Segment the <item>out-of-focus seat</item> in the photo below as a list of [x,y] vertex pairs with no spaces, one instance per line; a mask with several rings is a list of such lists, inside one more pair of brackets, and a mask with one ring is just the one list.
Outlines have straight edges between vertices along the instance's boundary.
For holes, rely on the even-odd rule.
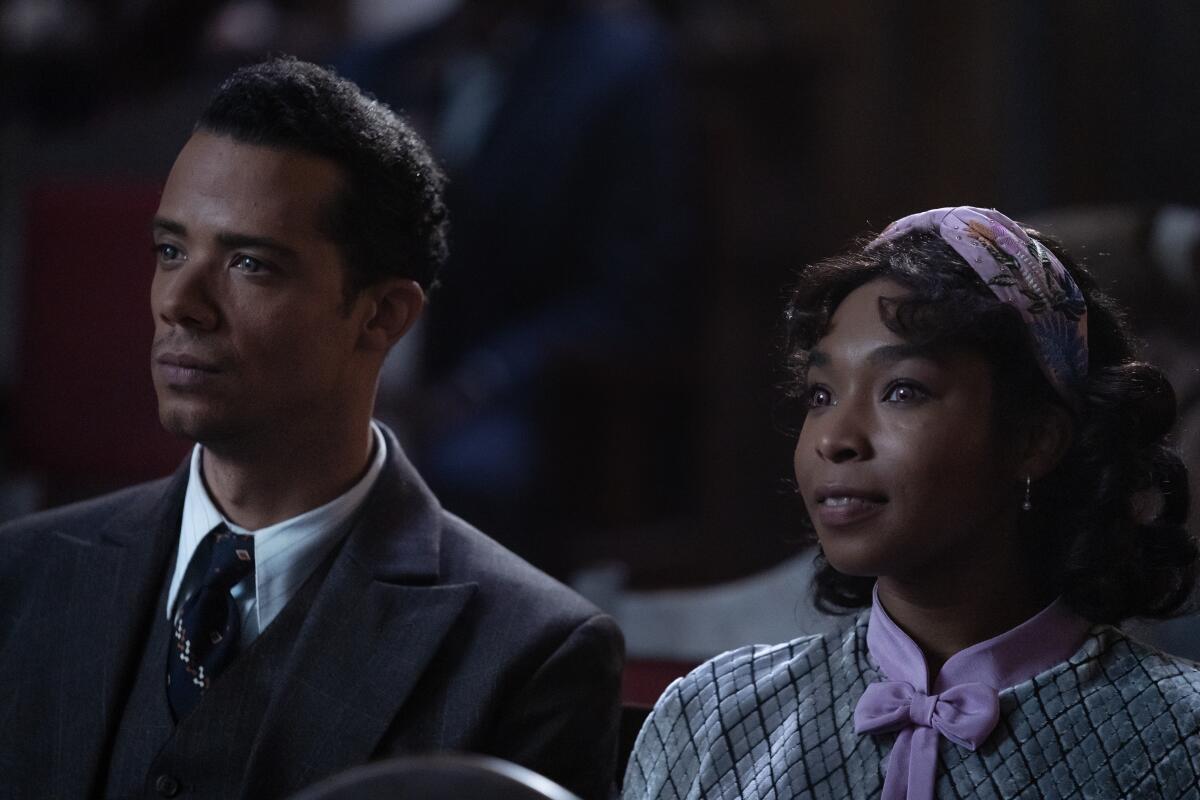
[[579,800],[576,796],[554,782],[524,767],[496,758],[466,754],[440,754],[436,755],[404,757],[353,768],[314,785],[293,796],[291,800],[459,800],[463,798],[478,798],[482,800]]

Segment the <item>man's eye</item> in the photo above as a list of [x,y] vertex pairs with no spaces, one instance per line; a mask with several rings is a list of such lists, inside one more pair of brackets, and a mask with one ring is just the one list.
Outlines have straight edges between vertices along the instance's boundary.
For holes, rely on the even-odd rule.
[[916,384],[905,382],[898,382],[889,387],[884,397],[884,402],[890,402],[905,403],[924,399],[928,396],[928,392],[924,389]]
[[154,245],[154,250],[160,261],[172,261],[179,260],[182,255],[181,250],[173,245],[164,243]]
[[246,273],[256,273],[266,271],[267,266],[266,263],[247,255],[239,255],[233,261],[231,265],[234,268]]
[[808,404],[810,408],[821,407],[832,405],[832,396],[827,388],[820,386],[814,386],[809,390],[808,397]]

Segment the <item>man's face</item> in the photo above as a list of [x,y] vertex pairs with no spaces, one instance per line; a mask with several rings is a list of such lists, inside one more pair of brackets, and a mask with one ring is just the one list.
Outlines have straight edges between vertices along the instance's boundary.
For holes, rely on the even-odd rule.
[[246,439],[315,424],[338,413],[362,365],[353,357],[359,330],[356,315],[344,313],[345,268],[339,248],[327,236],[323,222],[343,183],[339,168],[327,159],[299,152],[240,143],[231,138],[202,132],[195,134],[181,151],[167,180],[154,223],[154,244],[157,261],[150,295],[155,327],[152,368],[162,425],[175,434],[209,444]]

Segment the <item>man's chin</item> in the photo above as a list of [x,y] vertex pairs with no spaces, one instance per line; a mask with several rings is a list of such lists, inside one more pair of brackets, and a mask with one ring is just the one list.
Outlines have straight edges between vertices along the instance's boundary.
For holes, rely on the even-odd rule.
[[226,440],[237,435],[236,431],[239,426],[220,416],[194,409],[187,409],[172,405],[159,404],[160,425],[168,432],[180,438],[204,444]]

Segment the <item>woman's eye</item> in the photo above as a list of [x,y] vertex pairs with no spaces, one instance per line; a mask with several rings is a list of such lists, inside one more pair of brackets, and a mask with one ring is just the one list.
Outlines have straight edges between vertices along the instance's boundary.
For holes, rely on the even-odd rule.
[[232,263],[232,267],[246,273],[258,273],[266,270],[266,264],[258,259],[245,255],[238,255]]
[[830,392],[825,387],[817,386],[809,389],[808,404],[811,408],[828,406],[832,404],[832,397]]
[[910,402],[923,399],[928,397],[928,392],[916,385],[911,383],[900,382],[892,385],[885,394],[884,401],[901,403]]

